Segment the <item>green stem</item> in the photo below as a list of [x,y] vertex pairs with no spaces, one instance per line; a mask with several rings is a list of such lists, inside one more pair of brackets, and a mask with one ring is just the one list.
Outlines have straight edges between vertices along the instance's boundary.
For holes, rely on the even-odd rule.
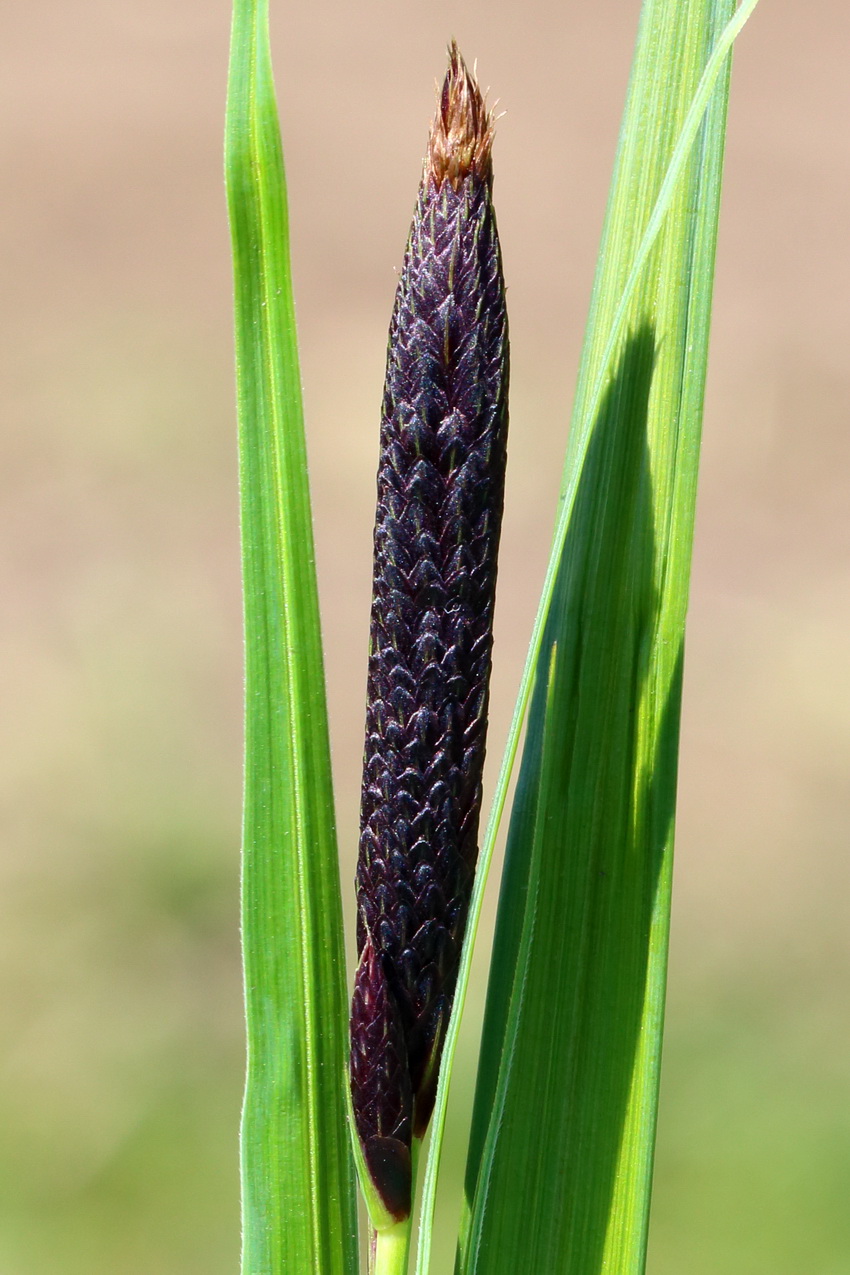
[[408,1218],[394,1226],[376,1232],[374,1238],[374,1262],[371,1275],[407,1275],[409,1251],[410,1247],[412,1217]]

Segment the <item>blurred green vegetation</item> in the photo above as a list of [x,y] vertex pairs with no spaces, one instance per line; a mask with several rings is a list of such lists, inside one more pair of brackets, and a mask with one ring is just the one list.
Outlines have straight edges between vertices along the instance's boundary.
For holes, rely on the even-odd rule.
[[846,1019],[846,961],[838,979],[820,962],[776,976],[785,961],[777,952],[772,973],[750,971],[745,981],[730,968],[724,977],[696,981],[686,990],[676,978],[669,1013],[649,1264],[652,1275],[673,1275],[685,1269],[692,1275],[728,1270],[740,1275],[804,1275],[845,1275],[850,1269],[850,1216],[845,1204],[850,1171],[850,1105],[848,1099],[850,1033]]
[[[4,718],[0,804],[4,833],[0,896],[0,1271],[24,1275],[108,1271],[139,1275],[236,1270],[239,1244],[237,1133],[244,1061],[238,943],[239,643],[234,551],[206,556],[228,529],[217,505],[230,471],[229,405],[198,393],[197,351],[186,341],[173,345],[127,322],[117,333],[82,331],[56,349],[50,375],[39,380],[9,374],[7,401],[22,424],[26,407],[37,427],[6,438],[6,457],[15,475],[6,500],[6,574],[15,587],[2,631]],[[200,436],[205,420],[213,423],[213,446]]]
[[[117,843],[88,870],[76,871],[46,900],[43,891],[28,919],[38,933],[17,950],[17,960],[35,956],[23,979],[16,979],[10,1008],[14,1035],[4,1056],[0,1135],[0,1270],[14,1272],[188,1272],[236,1269],[239,1248],[235,1141],[241,1066],[238,1013],[232,978],[232,871],[199,861],[196,848],[177,838],[168,846],[140,849]],[[27,900],[18,899],[19,920],[27,915]]]

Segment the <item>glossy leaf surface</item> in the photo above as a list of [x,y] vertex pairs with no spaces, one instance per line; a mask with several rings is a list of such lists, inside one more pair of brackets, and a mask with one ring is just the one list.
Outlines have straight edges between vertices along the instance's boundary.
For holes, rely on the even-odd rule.
[[246,714],[243,862],[243,939],[248,1046],[248,1067],[242,1131],[243,1275],[354,1275],[357,1263],[354,1187],[344,1101],[347,1013],[340,894],[321,642],[289,252],[286,191],[268,42],[267,7],[263,0],[235,0],[227,115],[226,173],[234,258],[245,639]]
[[[668,190],[671,163],[690,124],[707,62],[735,8],[729,0],[646,0],[601,248],[561,493],[567,532],[555,558],[554,591],[536,667],[547,670],[556,644],[559,657],[550,687],[537,677],[508,843],[473,1119],[460,1264],[463,1275],[499,1275],[522,1268],[575,1275],[638,1275],[644,1268],[663,1021],[683,650],[728,86],[728,61],[719,76],[684,167]],[[663,194],[662,222],[646,262],[637,259]]]

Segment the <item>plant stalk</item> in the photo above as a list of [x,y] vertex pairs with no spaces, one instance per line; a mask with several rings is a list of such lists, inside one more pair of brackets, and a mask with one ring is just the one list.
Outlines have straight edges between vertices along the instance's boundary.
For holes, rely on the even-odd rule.
[[371,1275],[407,1275],[412,1225],[412,1217],[408,1216],[405,1220],[389,1228],[374,1233],[372,1250],[373,1260]]

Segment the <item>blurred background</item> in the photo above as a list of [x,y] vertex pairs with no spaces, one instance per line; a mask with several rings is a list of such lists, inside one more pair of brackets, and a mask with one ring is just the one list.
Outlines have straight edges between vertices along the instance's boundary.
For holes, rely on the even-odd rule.
[[[0,696],[0,1275],[223,1275],[238,1268],[237,1140],[243,1057],[237,902],[241,745],[241,637],[229,260],[220,152],[230,11],[225,0],[5,4],[0,15]],[[850,854],[850,434],[847,5],[770,0],[759,8],[736,52],[688,646],[670,993],[650,1258],[650,1275],[850,1275]],[[276,67],[287,164],[346,898],[350,913],[364,691],[377,430],[386,330],[445,43],[454,34],[504,109],[496,149],[496,193],[509,288],[513,342],[512,432],[497,627],[490,762],[499,759],[547,553],[572,391],[640,0],[405,3],[272,3]],[[474,1012],[456,1088],[459,1131],[473,1082]],[[450,1156],[445,1231],[463,1166],[457,1150]]]

